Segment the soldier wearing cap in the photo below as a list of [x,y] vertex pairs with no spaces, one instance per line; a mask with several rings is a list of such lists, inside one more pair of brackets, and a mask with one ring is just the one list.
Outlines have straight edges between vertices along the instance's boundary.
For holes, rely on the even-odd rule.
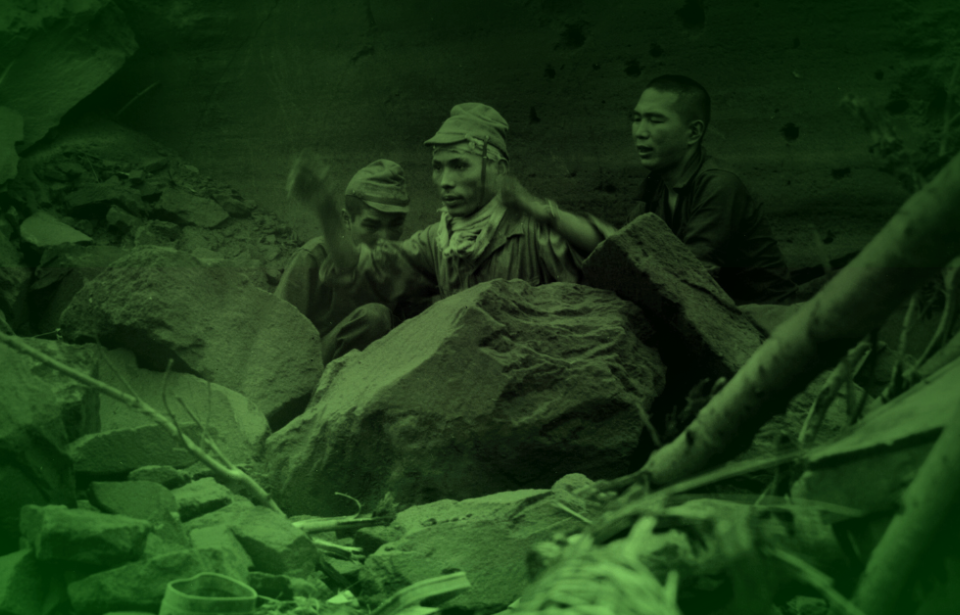
[[[314,323],[321,335],[324,364],[354,348],[362,350],[371,342],[387,333],[393,327],[397,297],[385,296],[378,292],[379,286],[356,276],[338,276],[333,270],[333,259],[328,258],[330,249],[322,236],[308,242],[294,253],[280,280],[275,295],[292,303]],[[399,240],[409,207],[402,166],[382,158],[360,169],[348,183],[340,216],[342,231],[352,242],[359,245],[374,246],[381,240]]]
[[[337,255],[346,272],[355,269],[358,276],[373,280],[389,281],[390,288],[383,293],[415,297],[438,291],[442,298],[494,278],[523,279],[534,285],[558,281],[579,282],[583,260],[614,228],[592,216],[580,216],[561,210],[555,202],[530,195],[508,171],[508,153],[505,136],[509,124],[494,108],[478,103],[465,103],[454,106],[450,116],[425,144],[433,147],[433,180],[439,190],[441,219],[402,242],[382,242],[371,251],[368,246],[341,244],[344,253]],[[318,203],[331,202],[323,182],[303,182],[315,189],[302,191],[297,197]],[[324,228],[324,235],[335,239],[338,231],[335,219],[331,228]]]

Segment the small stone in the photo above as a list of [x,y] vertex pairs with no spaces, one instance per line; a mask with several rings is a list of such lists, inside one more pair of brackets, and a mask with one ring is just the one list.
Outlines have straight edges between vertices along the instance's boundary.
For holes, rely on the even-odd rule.
[[151,466],[144,466],[131,471],[128,477],[128,481],[148,481],[158,483],[169,489],[175,489],[186,484],[187,480],[183,473],[179,470],[171,466],[159,465],[153,465]]
[[226,487],[216,482],[215,478],[202,478],[172,491],[181,519],[185,522],[223,507],[232,502],[232,492]]
[[155,214],[159,216],[163,216],[181,224],[190,224],[206,228],[214,228],[220,225],[230,217],[228,213],[213,200],[195,195],[173,186],[165,191],[157,204]]
[[146,520],[150,520],[159,515],[178,511],[177,501],[172,492],[162,485],[147,481],[130,481],[112,482],[92,482],[89,488],[92,502],[105,512]]

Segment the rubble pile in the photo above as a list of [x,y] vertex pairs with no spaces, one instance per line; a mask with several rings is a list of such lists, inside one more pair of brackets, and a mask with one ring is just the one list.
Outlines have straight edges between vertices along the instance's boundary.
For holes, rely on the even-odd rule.
[[258,209],[235,190],[204,175],[165,148],[108,121],[98,121],[35,150],[20,161],[18,177],[8,182],[0,196],[0,310],[14,327],[24,333],[44,334],[54,330],[60,315],[74,294],[108,265],[137,247],[152,246],[175,248],[208,262],[220,261],[250,278],[255,287],[270,291],[278,281],[284,262],[300,243],[290,227]]

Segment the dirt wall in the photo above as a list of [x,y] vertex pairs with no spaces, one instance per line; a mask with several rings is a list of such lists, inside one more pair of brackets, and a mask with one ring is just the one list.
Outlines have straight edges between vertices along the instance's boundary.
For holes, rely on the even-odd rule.
[[683,73],[703,82],[713,97],[713,121],[705,142],[710,152],[730,162],[768,209],[789,260],[795,267],[813,263],[808,224],[815,223],[834,257],[860,246],[907,195],[896,181],[879,171],[863,128],[838,105],[847,92],[887,101],[904,58],[899,45],[906,8],[896,0],[685,0],[511,0],[453,3],[430,0],[325,0],[319,1],[187,0],[158,7],[150,0],[120,0],[142,48],[90,103],[113,114],[142,92],[118,117],[123,123],[173,147],[205,172],[231,184],[268,210],[282,207],[284,178],[295,151],[312,145],[331,158],[343,185],[356,168],[380,156],[395,160],[405,167],[415,205],[407,228],[414,230],[437,219],[428,148],[423,146],[456,102],[481,101],[496,107],[512,125],[509,140],[514,167],[532,191],[557,198],[563,205],[591,211],[623,223],[642,175],[630,138],[628,116],[646,80],[662,73]]

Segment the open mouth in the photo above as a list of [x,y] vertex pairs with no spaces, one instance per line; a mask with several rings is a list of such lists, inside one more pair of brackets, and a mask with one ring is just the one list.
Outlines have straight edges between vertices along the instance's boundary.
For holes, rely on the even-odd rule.
[[653,152],[653,148],[648,146],[644,146],[638,145],[636,148],[639,154],[642,155],[646,155],[652,152]]

